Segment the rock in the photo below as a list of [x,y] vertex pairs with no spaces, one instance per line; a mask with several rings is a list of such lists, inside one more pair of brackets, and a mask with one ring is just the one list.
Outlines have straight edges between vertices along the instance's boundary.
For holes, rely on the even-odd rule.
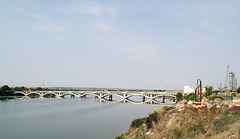
[[189,101],[188,104],[191,104],[189,105],[193,104],[193,101]]
[[232,108],[234,106],[230,104],[229,106],[228,104],[229,108]]
[[186,104],[187,102],[185,99],[181,101],[180,100],[179,104]]
[[216,104],[220,104],[222,101],[223,100],[219,98],[215,98],[214,101]]
[[195,108],[200,108],[202,106],[200,105],[195,105]]
[[183,104],[177,104],[176,107],[177,108],[179,109],[180,107],[180,109],[185,107],[185,105]]
[[203,97],[202,102],[203,103],[207,103],[208,101],[209,100],[205,97]]
[[233,104],[240,104],[240,99],[234,99],[232,100]]
[[213,105],[212,104],[208,104],[207,107],[208,109],[213,107]]

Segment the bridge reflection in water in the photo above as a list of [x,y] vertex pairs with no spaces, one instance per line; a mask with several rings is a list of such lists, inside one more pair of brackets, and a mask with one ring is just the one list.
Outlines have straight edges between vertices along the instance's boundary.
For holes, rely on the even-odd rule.
[[[19,91],[14,93],[17,94],[15,95],[20,94],[24,96],[20,98],[26,99],[29,98],[34,95],[34,96],[38,96],[38,98],[50,97],[50,98],[54,97],[55,98],[64,98],[65,96],[69,96],[72,98],[84,98],[88,96],[92,96],[96,98],[99,102],[114,103],[122,103],[141,104],[149,104],[164,105],[169,104],[167,105],[175,104],[176,96],[176,92],[150,92],[130,91],[123,92],[113,91]],[[132,98],[137,97],[139,98],[136,100]]]

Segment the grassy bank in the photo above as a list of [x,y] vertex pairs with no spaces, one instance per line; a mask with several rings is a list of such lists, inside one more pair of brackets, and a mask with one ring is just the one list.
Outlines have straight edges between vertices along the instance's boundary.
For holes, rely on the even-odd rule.
[[117,139],[138,139],[144,138],[148,139],[177,138],[238,138],[240,133],[240,106],[231,106],[231,109],[228,105],[222,104],[215,104],[211,103],[211,108],[207,105],[191,104],[192,105],[186,104],[182,106],[164,107],[160,109],[149,114],[147,117],[134,120],[131,124],[129,131],[116,138]]

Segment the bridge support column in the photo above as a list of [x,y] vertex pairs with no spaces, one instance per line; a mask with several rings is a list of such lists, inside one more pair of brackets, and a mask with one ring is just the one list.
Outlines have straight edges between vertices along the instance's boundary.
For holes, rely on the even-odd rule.
[[162,103],[165,103],[165,96],[162,96]]
[[142,102],[145,102],[145,96],[142,96]]
[[176,96],[173,96],[173,102],[177,101],[176,100]]
[[127,98],[127,94],[123,94],[123,98],[126,99]]
[[75,98],[75,95],[71,95],[71,98]]
[[109,95],[109,101],[112,101],[112,95]]

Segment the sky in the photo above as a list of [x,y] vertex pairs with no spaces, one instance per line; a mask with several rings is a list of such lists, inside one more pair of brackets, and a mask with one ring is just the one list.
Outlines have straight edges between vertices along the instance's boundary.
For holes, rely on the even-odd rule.
[[234,0],[229,1],[225,0],[149,0],[67,0],[0,0],[0,85],[35,87],[39,86],[50,87],[97,87],[120,88],[149,89],[183,89],[183,85],[196,85],[197,79],[201,79],[204,85],[225,85],[228,62],[230,65],[230,71],[236,72],[236,78],[240,79],[240,66],[239,62],[240,42],[240,0]]

